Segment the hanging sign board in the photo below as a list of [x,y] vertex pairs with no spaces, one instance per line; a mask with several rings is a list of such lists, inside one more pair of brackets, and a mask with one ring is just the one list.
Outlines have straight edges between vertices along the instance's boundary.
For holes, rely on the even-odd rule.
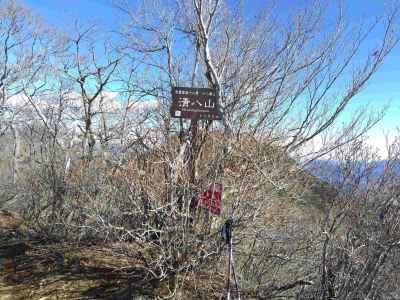
[[172,117],[196,120],[198,119],[209,120],[222,120],[222,115],[219,110],[218,101],[218,93],[216,89],[202,88],[176,87],[172,87],[172,103],[170,111]]

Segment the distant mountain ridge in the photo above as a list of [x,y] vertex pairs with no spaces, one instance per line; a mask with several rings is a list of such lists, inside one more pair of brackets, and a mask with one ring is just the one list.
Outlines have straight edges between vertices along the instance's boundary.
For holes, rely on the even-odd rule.
[[345,180],[347,184],[351,184],[354,181],[360,180],[360,184],[367,184],[367,177],[369,182],[378,181],[385,172],[385,169],[388,169],[396,175],[400,175],[400,160],[394,161],[385,160],[373,161],[367,163],[362,161],[358,161],[345,163],[334,160],[316,160],[306,166],[305,169],[307,172],[323,181],[335,186],[341,185]]

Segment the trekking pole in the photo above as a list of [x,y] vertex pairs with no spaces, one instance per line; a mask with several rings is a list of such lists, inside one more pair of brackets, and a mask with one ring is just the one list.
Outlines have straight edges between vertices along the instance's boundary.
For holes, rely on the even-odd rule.
[[222,229],[222,234],[225,239],[227,244],[228,244],[228,263],[227,282],[227,300],[231,300],[231,289],[230,282],[231,272],[232,252],[232,225],[233,221],[230,217],[225,223]]
[[240,294],[240,290],[234,266],[233,251],[232,239],[231,237],[230,248],[231,266],[236,288],[238,300],[241,300]]

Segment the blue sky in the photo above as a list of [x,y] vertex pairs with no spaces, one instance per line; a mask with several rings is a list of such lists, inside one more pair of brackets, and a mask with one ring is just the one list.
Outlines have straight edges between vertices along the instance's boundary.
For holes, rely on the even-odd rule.
[[[371,142],[377,146],[384,142],[383,133],[392,131],[396,126],[400,125],[398,118],[400,115],[400,86],[398,82],[400,75],[400,47],[398,46],[391,54],[379,71],[359,96],[357,96],[356,100],[348,112],[346,116],[351,117],[351,110],[361,106],[367,105],[376,111],[389,101],[391,102],[391,107],[382,123],[371,132]],[[24,0],[22,2],[44,17],[47,22],[65,30],[72,29],[73,21],[78,18],[83,22],[95,22],[100,24],[105,30],[116,29],[119,21],[120,20],[116,17],[115,10],[111,4],[111,0]],[[376,0],[348,0],[344,2],[347,9],[347,14],[351,21],[358,24],[362,24],[365,20],[376,15],[381,14],[386,10],[386,1]],[[300,3],[307,3],[307,0],[277,0],[277,6],[278,12],[283,16],[287,15],[292,8]],[[245,10],[248,16],[256,14],[267,2],[267,0],[248,0],[245,5]],[[371,47],[377,43],[378,34],[372,34],[366,44],[366,48]],[[227,0],[233,2],[237,0]]]

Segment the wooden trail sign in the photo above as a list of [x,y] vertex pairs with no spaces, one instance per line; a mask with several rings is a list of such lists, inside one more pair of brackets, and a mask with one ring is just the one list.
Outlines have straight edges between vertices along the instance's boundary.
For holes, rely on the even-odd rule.
[[219,110],[218,99],[218,91],[214,89],[204,88],[175,87],[174,87],[172,89],[172,103],[170,111],[172,117],[196,120],[202,119],[205,120],[222,120],[222,114]]
[[218,100],[219,96],[218,90],[215,89],[205,88],[177,87],[173,87],[171,92],[172,94],[172,104],[170,110],[171,117],[191,120],[191,131],[190,142],[191,152],[189,161],[190,183],[195,184],[195,158],[197,150],[197,134],[198,120],[222,120],[222,114],[219,110]]

